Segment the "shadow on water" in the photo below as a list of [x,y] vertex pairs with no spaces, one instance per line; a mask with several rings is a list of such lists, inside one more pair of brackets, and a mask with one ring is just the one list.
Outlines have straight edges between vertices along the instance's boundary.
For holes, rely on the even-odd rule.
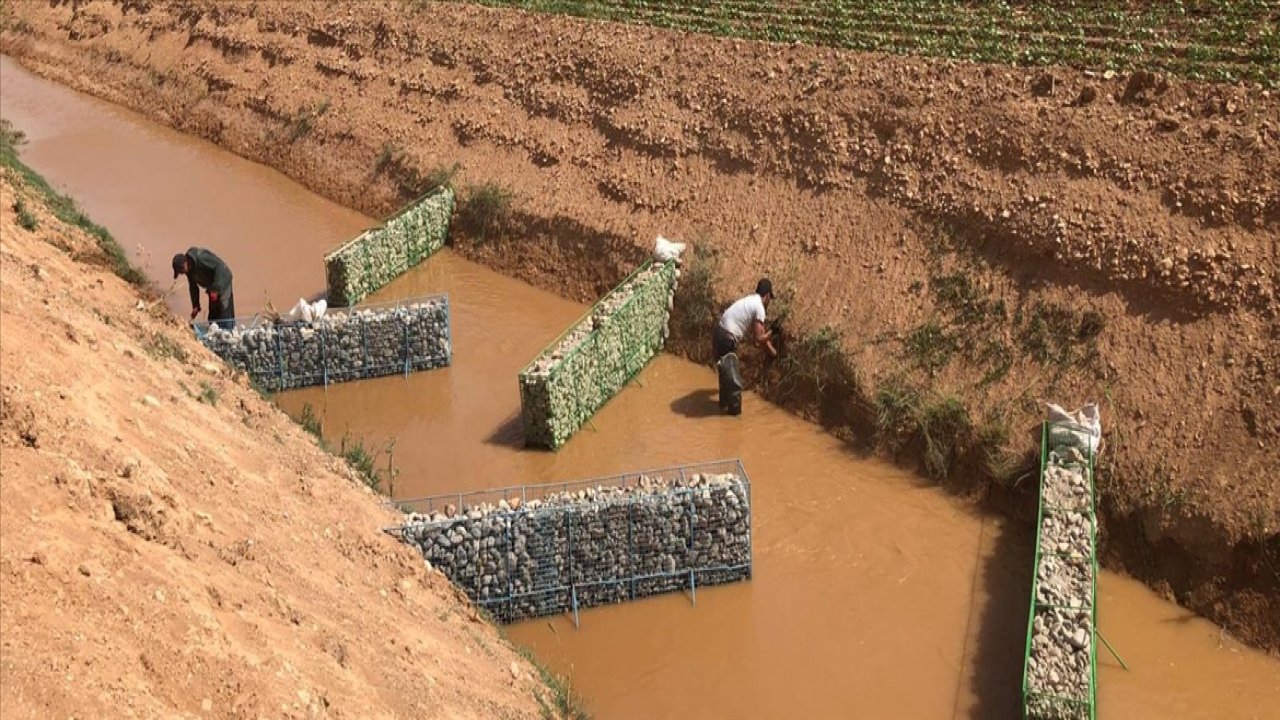
[[1034,550],[1030,531],[1012,522],[1000,522],[988,518],[983,521],[982,542],[987,552],[975,574],[969,630],[965,635],[970,646],[969,665],[961,682],[967,682],[973,699],[968,712],[959,706],[959,689],[955,717],[990,718],[1015,718],[1020,716],[1021,684]]
[[485,440],[486,444],[513,448],[517,450],[524,450],[524,436],[521,416],[518,410],[501,423]]
[[672,411],[680,415],[691,418],[701,418],[721,415],[716,398],[718,392],[712,389],[699,389],[674,400],[670,406]]

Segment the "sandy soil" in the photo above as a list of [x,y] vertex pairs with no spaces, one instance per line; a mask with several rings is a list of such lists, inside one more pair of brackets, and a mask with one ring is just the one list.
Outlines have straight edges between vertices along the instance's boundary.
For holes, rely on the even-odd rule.
[[[414,193],[432,169],[461,162],[460,184],[497,180],[516,192],[518,237],[484,241],[457,236],[461,253],[583,301],[608,289],[658,233],[698,242],[719,252],[718,300],[727,303],[766,272],[792,293],[792,332],[834,326],[868,396],[900,377],[962,400],[974,421],[1007,423],[1016,448],[1031,447],[1040,396],[1070,404],[1102,401],[1109,442],[1101,475],[1106,559],[1265,647],[1280,648],[1280,414],[1280,330],[1275,286],[1280,264],[1280,99],[1255,87],[1193,84],[1170,78],[970,65],[728,40],[452,4],[157,3],[97,1],[15,5],[0,48],[48,77],[122,104],[286,172],[317,191],[369,213],[386,213]],[[678,338],[674,345],[696,355],[702,338]]]
[[[0,572],[4,595],[0,607],[0,704],[5,718],[90,717],[346,717],[511,718],[540,716],[537,694],[547,695],[535,672],[439,573],[427,569],[418,554],[378,531],[394,519],[352,473],[270,403],[220,372],[219,365],[162,306],[142,305],[137,292],[103,267],[93,238],[60,222],[7,173],[0,181],[0,311],[3,408],[0,418]],[[39,221],[34,233],[17,226],[13,206],[18,195]],[[196,397],[217,394],[213,405]]]

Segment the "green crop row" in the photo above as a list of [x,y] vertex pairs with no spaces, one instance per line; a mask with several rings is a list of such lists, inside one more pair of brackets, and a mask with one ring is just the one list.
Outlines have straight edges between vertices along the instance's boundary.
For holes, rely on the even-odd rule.
[[1270,0],[1177,0],[1134,4],[1117,0],[1061,0],[1053,3],[1035,2],[936,0],[789,0],[724,0],[718,3],[695,0],[472,0],[478,4],[648,25],[669,29],[765,41],[810,43],[850,49],[943,57],[962,60],[1030,65],[1062,64],[1087,69],[1156,69],[1200,80],[1223,81],[1250,80],[1280,88],[1280,5]]

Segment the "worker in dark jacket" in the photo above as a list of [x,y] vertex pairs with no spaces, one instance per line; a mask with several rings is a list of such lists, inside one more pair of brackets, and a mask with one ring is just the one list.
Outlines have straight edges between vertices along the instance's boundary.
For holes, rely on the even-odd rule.
[[233,327],[235,315],[232,285],[232,273],[227,264],[211,251],[193,246],[184,253],[175,255],[172,261],[175,281],[180,274],[186,274],[188,278],[192,308],[191,318],[195,320],[201,309],[199,295],[199,288],[205,288],[208,296],[209,304],[207,318],[210,323],[216,323],[225,330]]

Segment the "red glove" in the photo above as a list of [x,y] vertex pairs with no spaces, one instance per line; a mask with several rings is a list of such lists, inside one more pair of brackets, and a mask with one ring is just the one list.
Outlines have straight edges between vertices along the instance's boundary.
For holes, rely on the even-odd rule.
[[219,293],[212,290],[208,292],[208,297],[211,303],[214,303],[218,301]]
[[191,312],[190,318],[194,320],[199,314],[201,309],[198,307],[194,307]]

